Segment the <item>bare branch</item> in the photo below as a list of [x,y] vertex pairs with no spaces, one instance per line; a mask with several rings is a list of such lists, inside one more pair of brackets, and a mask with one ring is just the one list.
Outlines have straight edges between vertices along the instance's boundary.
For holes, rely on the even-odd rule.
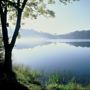
[[13,49],[14,45],[16,41],[16,39],[18,35],[20,27],[21,20],[22,12],[20,10],[19,12],[20,8],[18,11],[16,24],[15,30],[10,44],[12,49]]
[[17,0],[17,6],[19,9],[20,5],[20,0]]
[[28,0],[24,0],[22,4],[22,10],[23,10]]

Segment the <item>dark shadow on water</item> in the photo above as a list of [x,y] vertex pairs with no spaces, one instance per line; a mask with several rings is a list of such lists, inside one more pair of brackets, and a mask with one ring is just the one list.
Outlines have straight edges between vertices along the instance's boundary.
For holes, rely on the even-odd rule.
[[72,45],[76,47],[88,47],[89,49],[90,45],[90,42],[64,42],[67,44]]
[[11,74],[9,75],[11,76],[7,76],[6,73],[4,73],[3,63],[1,59],[0,61],[0,90],[29,90],[27,87],[21,84],[17,81],[16,76],[14,72]]

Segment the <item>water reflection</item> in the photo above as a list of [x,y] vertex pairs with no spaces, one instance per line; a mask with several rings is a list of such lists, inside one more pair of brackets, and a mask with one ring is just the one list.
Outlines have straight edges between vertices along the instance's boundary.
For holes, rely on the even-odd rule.
[[78,47],[90,47],[90,42],[66,42],[66,44],[68,44]]
[[21,38],[23,39],[18,39],[16,43],[15,48],[18,49],[30,48],[34,48],[38,46],[40,46],[52,44],[54,43],[55,44],[60,43],[64,43],[78,47],[90,47],[90,40],[79,40],[73,39],[75,40],[71,39],[66,39],[62,40],[64,39],[61,39],[57,40],[59,39],[55,40],[49,40],[45,39],[33,38]]
[[16,45],[15,48],[18,49],[25,49],[28,48],[26,49],[32,48],[32,49],[39,46],[42,46],[51,44],[51,42],[44,42],[40,43],[32,44],[33,43],[28,44]]
[[28,48],[26,49],[32,48],[36,48],[34,47],[41,46],[50,44],[53,43],[42,38],[41,39],[37,38],[23,38],[21,39],[17,39],[16,44],[14,48],[19,49],[25,49]]
[[[89,83],[90,79],[90,69],[89,71],[90,65],[90,47],[89,49],[90,45],[90,42],[73,42],[61,43],[56,42],[52,43],[44,43],[37,46],[37,44],[33,49],[31,46],[28,48],[27,48],[23,46],[23,49],[17,49],[19,48],[14,49],[13,54],[13,61],[14,59],[13,63],[16,64],[22,64],[31,68],[34,69],[42,71],[51,73],[52,72],[60,72],[60,73],[64,72],[68,72],[68,71],[73,73],[75,75],[81,80],[82,80],[82,82],[88,81]],[[88,48],[83,48],[83,47],[87,47]]]

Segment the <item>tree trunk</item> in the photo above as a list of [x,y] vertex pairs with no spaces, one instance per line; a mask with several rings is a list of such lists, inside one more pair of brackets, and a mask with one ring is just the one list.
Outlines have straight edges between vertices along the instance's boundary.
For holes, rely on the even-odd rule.
[[4,72],[8,75],[6,76],[11,76],[12,74],[12,50],[9,49],[11,48],[7,48],[6,50],[5,48],[5,55],[4,68]]

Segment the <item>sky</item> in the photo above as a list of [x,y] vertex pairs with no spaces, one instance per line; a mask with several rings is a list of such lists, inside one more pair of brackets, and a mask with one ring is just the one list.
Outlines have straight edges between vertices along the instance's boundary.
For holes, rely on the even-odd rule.
[[72,4],[65,5],[60,3],[59,0],[56,0],[56,3],[53,5],[47,6],[55,12],[56,16],[55,18],[48,18],[41,16],[37,17],[39,18],[35,20],[32,20],[29,18],[25,20],[25,25],[21,28],[24,28],[33,29],[37,31],[50,33],[53,34],[61,34],[75,31],[76,30],[90,30],[90,9],[89,11],[90,7],[90,0],[81,0],[76,2],[70,3]]

